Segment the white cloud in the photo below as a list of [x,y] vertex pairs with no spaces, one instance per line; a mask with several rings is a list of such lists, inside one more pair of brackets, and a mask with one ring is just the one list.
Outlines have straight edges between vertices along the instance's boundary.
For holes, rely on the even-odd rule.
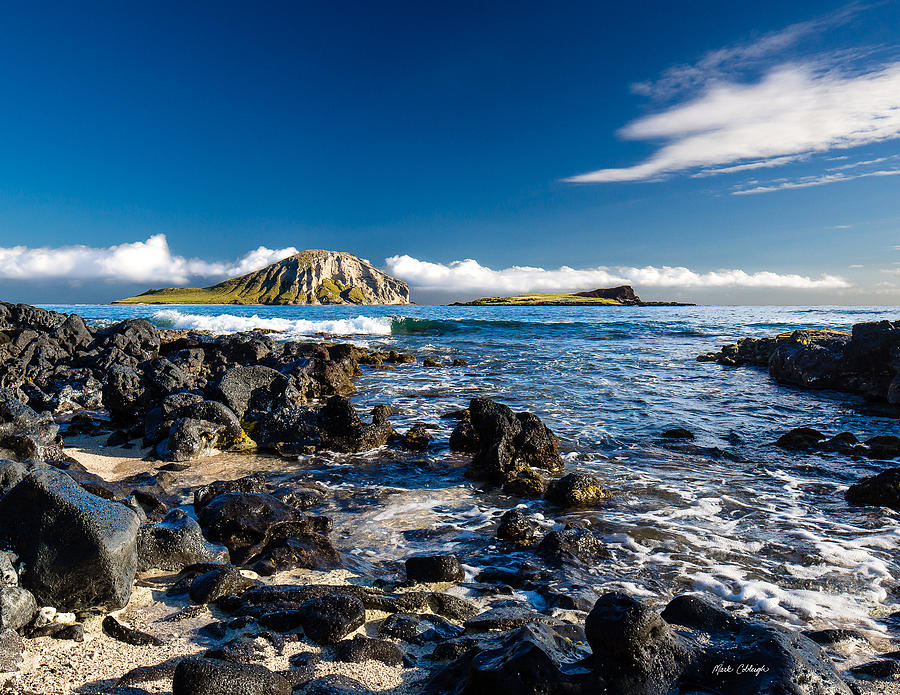
[[638,287],[831,289],[851,287],[850,283],[842,278],[825,274],[817,278],[793,274],[780,274],[766,271],[751,273],[735,269],[700,273],[684,267],[598,267],[579,270],[564,266],[554,270],[525,266],[516,266],[499,270],[492,269],[470,259],[444,264],[422,261],[407,255],[399,255],[385,259],[388,271],[417,289],[439,292],[498,294],[511,294],[540,291],[574,291],[632,283]]
[[811,65],[784,65],[771,71],[757,83],[716,82],[691,101],[634,121],[621,130],[622,137],[635,140],[666,140],[666,144],[647,160],[634,166],[599,170],[565,179],[571,182],[605,182],[646,180],[698,167],[714,167],[751,162],[758,167],[775,159],[853,147],[900,137],[900,61],[877,70],[854,75],[822,70]]
[[184,285],[193,277],[222,278],[247,273],[298,252],[294,247],[274,250],[261,246],[232,262],[210,262],[194,258],[190,259],[172,254],[164,234],[157,234],[143,241],[98,248],[81,245],[34,248],[23,246],[0,248],[0,279],[33,280],[97,280],[113,282]]

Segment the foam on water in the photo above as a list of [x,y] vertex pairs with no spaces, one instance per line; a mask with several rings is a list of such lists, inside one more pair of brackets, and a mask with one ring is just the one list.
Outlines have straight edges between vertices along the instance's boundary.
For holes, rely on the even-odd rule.
[[152,316],[152,320],[158,327],[180,329],[192,329],[209,331],[215,334],[228,334],[260,328],[281,331],[284,339],[312,336],[322,333],[343,336],[364,335],[373,336],[391,334],[392,320],[388,317],[369,317],[361,315],[351,318],[325,320],[291,319],[272,317],[261,317],[257,314],[247,317],[227,313],[216,315],[194,314],[168,309],[156,311]]

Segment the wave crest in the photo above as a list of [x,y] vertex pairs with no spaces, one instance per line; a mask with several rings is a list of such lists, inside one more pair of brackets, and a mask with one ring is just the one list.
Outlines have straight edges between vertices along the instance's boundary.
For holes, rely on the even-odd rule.
[[308,336],[324,333],[339,335],[390,335],[392,327],[391,317],[367,317],[360,315],[354,318],[326,320],[290,319],[282,318],[263,318],[256,314],[249,317],[230,314],[209,315],[186,313],[175,310],[161,310],[153,313],[152,320],[156,326],[163,328],[204,330],[216,334],[234,333],[262,328],[280,331],[287,337]]

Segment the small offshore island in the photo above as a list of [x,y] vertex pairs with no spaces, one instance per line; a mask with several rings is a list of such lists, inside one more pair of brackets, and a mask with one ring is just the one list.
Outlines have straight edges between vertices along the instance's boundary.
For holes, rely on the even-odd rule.
[[450,306],[589,306],[593,305],[610,306],[696,306],[691,303],[669,302],[645,302],[638,297],[630,285],[624,285],[612,288],[599,288],[594,290],[569,293],[534,293],[503,297],[485,297],[466,302],[454,302]]
[[379,270],[366,261],[350,253],[312,249],[295,254],[252,273],[229,279],[215,285],[202,288],[173,288],[151,289],[132,297],[115,300],[112,304],[237,304],[287,305],[328,304],[368,305],[375,304],[400,305],[409,304],[409,288],[406,283]]

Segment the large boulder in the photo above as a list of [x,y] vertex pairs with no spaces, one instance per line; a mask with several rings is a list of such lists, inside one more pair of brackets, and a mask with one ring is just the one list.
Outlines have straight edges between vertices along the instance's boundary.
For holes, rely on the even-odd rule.
[[388,419],[389,408],[376,406],[373,410],[371,423],[363,422],[349,399],[343,396],[331,396],[319,413],[318,425],[322,448],[340,452],[354,452],[370,450],[384,445],[393,434],[393,430]]
[[15,550],[26,567],[20,578],[22,585],[33,593],[40,604],[68,610],[79,610],[95,608],[118,609],[126,604],[130,596],[137,564],[136,544],[139,522],[137,514],[125,505],[100,498],[87,492],[64,473],[48,468],[38,468],[29,472],[0,501],[0,534]]
[[365,622],[365,611],[362,602],[357,597],[335,594],[313,598],[305,602],[300,609],[300,616],[302,625],[307,636],[316,643],[322,645],[335,645]]
[[558,473],[563,467],[563,461],[559,455],[557,438],[536,415],[525,412],[515,413],[508,407],[486,398],[475,398],[470,402],[469,411],[471,425],[477,437],[479,449],[475,454],[466,472],[469,477],[497,484],[501,484],[515,479],[522,468],[536,468]]

